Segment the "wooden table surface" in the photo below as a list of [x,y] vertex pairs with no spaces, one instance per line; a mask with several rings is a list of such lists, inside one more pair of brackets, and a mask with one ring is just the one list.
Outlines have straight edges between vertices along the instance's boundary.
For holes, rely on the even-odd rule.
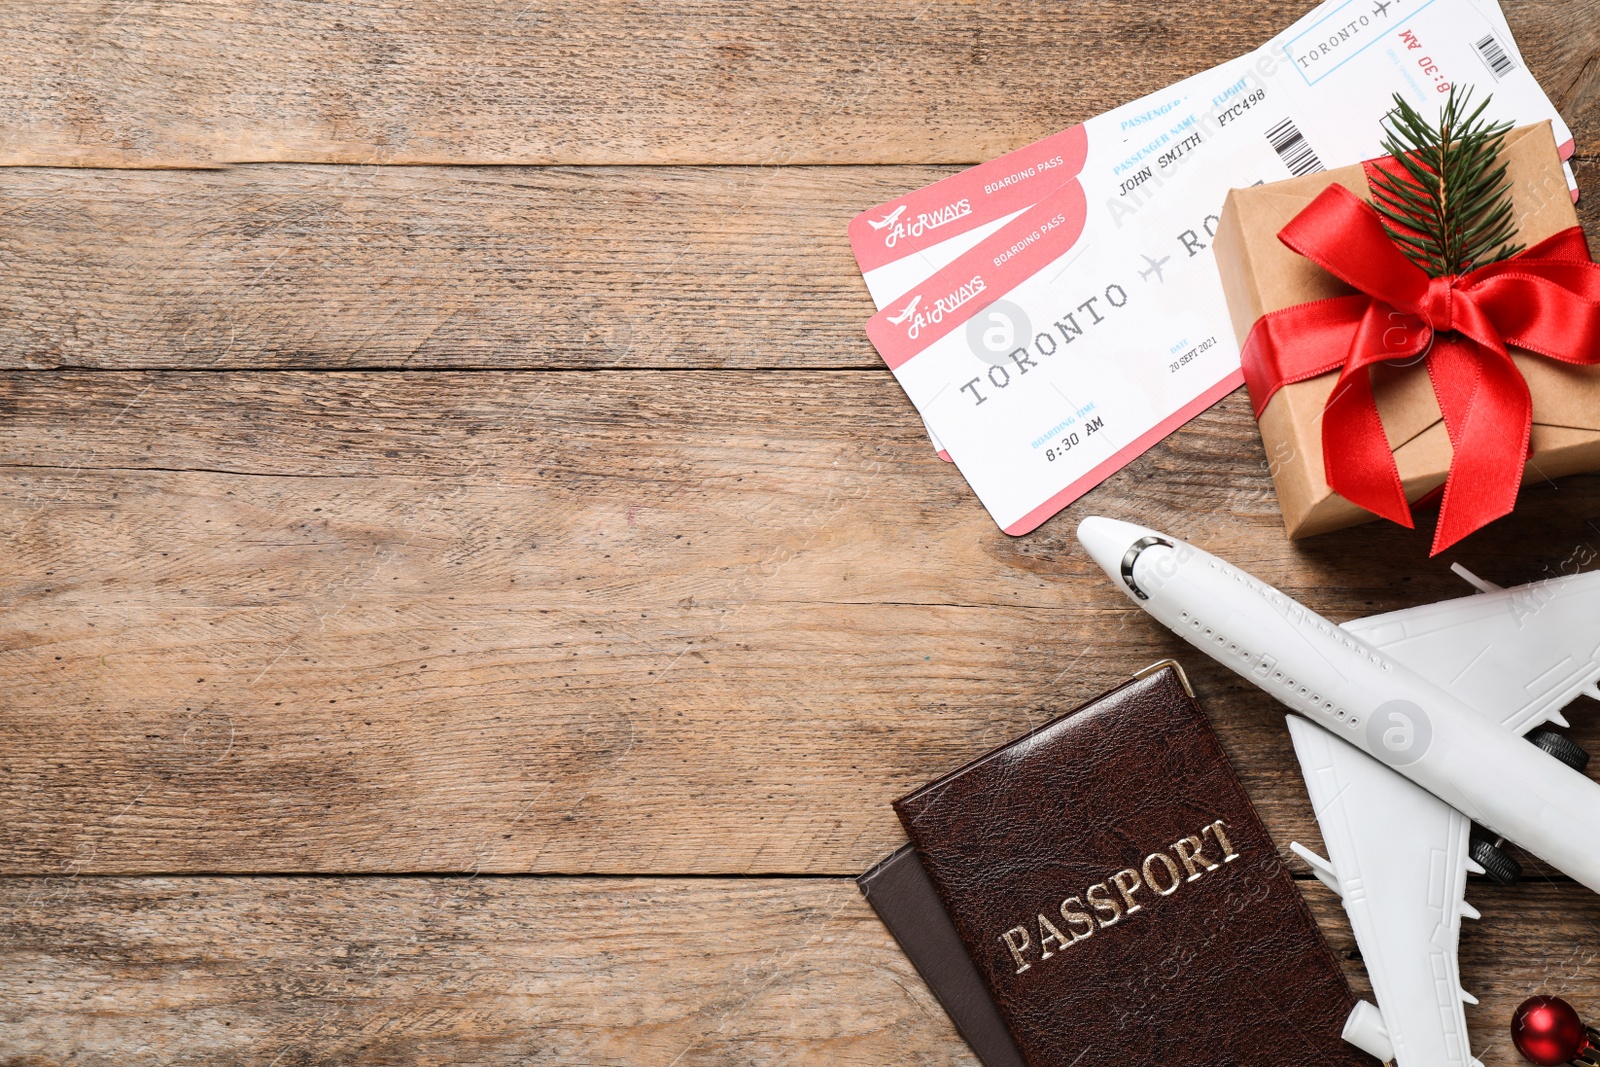
[[[1170,654],[1180,654],[1277,843],[1320,841],[1276,704],[1165,638],[1091,568],[1070,533],[1091,510],[1150,522],[1207,545],[1340,619],[1463,593],[1448,560],[1508,584],[1591,564],[1600,544],[1600,475],[1527,489],[1519,514],[1430,561],[1427,534],[1376,526],[1286,543],[1245,396],[1231,396],[1031,536],[999,534],[955,470],[934,458],[913,411],[863,335],[871,306],[844,237],[855,212],[1246,51],[1310,7],[1310,2],[846,0],[801,4],[625,0],[287,3],[13,0],[0,16],[0,502],[0,1064],[882,1065],[975,1063],[851,880],[902,841],[890,799]],[[1559,993],[1600,1018],[1600,899],[1538,869],[1517,889],[1474,884],[1461,961],[1478,1052],[1490,1066],[1515,1062],[1505,1031],[1511,1007],[1535,990]],[[1575,129],[1590,233],[1600,233],[1600,0],[1506,0],[1527,61]],[[1360,990],[1366,979],[1337,902],[1295,862],[1308,898]],[[1600,747],[1600,718],[1585,700],[1573,736]]]

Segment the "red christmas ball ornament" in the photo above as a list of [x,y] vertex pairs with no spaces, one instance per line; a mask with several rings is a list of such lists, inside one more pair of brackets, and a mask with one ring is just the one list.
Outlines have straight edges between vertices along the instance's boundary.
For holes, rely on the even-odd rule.
[[1586,1027],[1574,1009],[1564,1000],[1551,996],[1534,996],[1522,1003],[1515,1011],[1511,1027],[1514,1043],[1523,1056],[1542,1067],[1558,1067],[1569,1064],[1591,1065],[1600,1063],[1600,1035]]

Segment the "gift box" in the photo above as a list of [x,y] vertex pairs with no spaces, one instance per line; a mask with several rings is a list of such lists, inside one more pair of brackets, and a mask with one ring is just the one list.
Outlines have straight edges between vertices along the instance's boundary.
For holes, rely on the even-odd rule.
[[[1325,456],[1326,415],[1340,373],[1330,372],[1302,380],[1262,380],[1266,375],[1251,351],[1252,333],[1264,317],[1303,305],[1338,306],[1334,298],[1354,296],[1358,290],[1290,247],[1288,225],[1317,200],[1351,200],[1325,191],[1337,184],[1371,203],[1367,163],[1229,193],[1215,239],[1215,252],[1233,324],[1246,356],[1246,370],[1270,469],[1289,537],[1300,538],[1372,520],[1377,516],[1331,489]],[[1600,366],[1581,364],[1600,358],[1600,352],[1541,354],[1505,344],[1532,400],[1531,434],[1524,440],[1520,427],[1504,426],[1501,465],[1522,460],[1523,483],[1600,468]],[[1377,448],[1387,443],[1404,497],[1399,510],[1437,494],[1449,474],[1455,453],[1424,350],[1410,357],[1374,363],[1367,372],[1382,432]],[[1563,285],[1576,272],[1590,288],[1560,299],[1594,302],[1592,285],[1581,268],[1566,269],[1575,256],[1588,257],[1549,123],[1508,132],[1501,150],[1512,186],[1519,241],[1537,258],[1560,241],[1564,259],[1546,260]],[[1396,322],[1396,339],[1405,340],[1406,317],[1380,304]],[[1442,520],[1435,551],[1473,526],[1470,522],[1445,539]],[[1299,344],[1294,330],[1278,329],[1281,347]],[[1550,328],[1569,305],[1549,308],[1544,326]],[[1579,337],[1574,344],[1593,349],[1593,339]],[[1514,472],[1507,479],[1511,499],[1515,498]],[[1344,448],[1335,435],[1329,448]],[[1505,457],[1525,447],[1524,456]]]

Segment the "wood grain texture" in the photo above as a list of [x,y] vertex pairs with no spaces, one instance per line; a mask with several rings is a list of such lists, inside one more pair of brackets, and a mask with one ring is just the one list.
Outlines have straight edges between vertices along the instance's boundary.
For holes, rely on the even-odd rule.
[[[1180,649],[1093,570],[1071,536],[1077,517],[1092,511],[1145,520],[1212,548],[1340,619],[1467,592],[1427,551],[1428,535],[1375,524],[1293,545],[1285,541],[1244,395],[1229,398],[1029,538],[1010,539],[994,528],[954,468],[938,461],[886,371],[765,373],[11,373],[0,391],[0,527],[9,532],[0,595],[1,780],[0,869],[19,873],[237,871],[783,872],[841,874],[862,870],[901,840],[888,801]],[[1183,654],[1227,747],[1277,840],[1316,838],[1277,704],[1208,662]],[[1600,533],[1600,476],[1527,491],[1521,514],[1468,541],[1451,557],[1504,584],[1591,563]],[[1577,707],[1578,739],[1600,743],[1600,720]]]
[[871,367],[881,365],[862,328],[874,310],[845,237],[847,222],[861,210],[950,172],[936,167],[750,168],[395,168],[270,166],[211,171],[0,170],[7,211],[0,218],[0,295],[0,366],[193,367]]
[[[138,2],[109,9],[93,0],[9,4],[0,15],[0,39],[8,43],[0,74],[0,105],[16,116],[0,146],[0,162],[32,165],[185,166],[258,161],[422,163],[727,163],[758,164],[978,162],[1251,49],[1312,6],[1310,0],[1274,0],[1238,8],[1125,0],[1114,9],[1085,0],[974,5],[943,0],[818,5],[703,3],[643,4],[602,0],[563,4],[509,0],[393,6],[359,2],[271,9],[236,1],[180,5]],[[1597,20],[1571,17],[1573,5],[1552,0],[1515,0],[1505,6],[1530,65],[1567,115],[1584,122],[1580,145],[1595,150]]]
[[680,1065],[835,1063],[871,1067],[898,1061],[901,1048],[917,1048],[920,1063],[975,1066],[939,1006],[848,881],[471,880],[176,879],[139,882],[0,880],[0,1065],[284,1064]]
[[[873,309],[844,236],[847,222],[860,210],[950,172],[937,167],[739,168],[372,168],[261,166],[211,172],[0,170],[7,208],[0,221],[0,367],[173,368],[875,368],[881,365],[862,328]],[[1580,204],[1590,234],[1600,234],[1600,194]],[[1585,160],[1577,169],[1585,186],[1600,191],[1600,160]]]
[[[660,164],[973,163],[1000,154],[1254,48],[1313,6],[1312,0],[1260,0],[1248,5],[1026,0],[978,5],[950,0],[845,1],[827,4],[509,0],[391,5],[354,0],[318,5],[261,5],[232,0],[173,5],[141,0],[109,7],[95,0],[29,0],[0,8],[0,109],[10,117],[0,141],[0,162],[26,165],[191,166],[263,161],[368,163]],[[1580,150],[1596,150],[1600,29],[1591,0],[1510,0],[1505,8],[1530,66],[1570,119],[1581,123]]]
[[[154,1067],[174,1062],[316,1064],[645,1065],[770,1067],[821,1062],[872,1067],[891,1062],[976,1067],[940,1008],[848,880],[472,879],[79,879],[0,879],[0,1065]],[[1506,1024],[1515,1005],[1535,990],[1563,995],[1588,1017],[1600,1014],[1600,998],[1587,975],[1600,948],[1600,901],[1576,885],[1531,884],[1511,891],[1474,883],[1469,894],[1485,917],[1463,928],[1462,981],[1483,1003],[1467,1010],[1476,1054],[1490,1064],[1518,1063]],[[1337,901],[1315,881],[1302,887],[1360,996],[1371,994]]]

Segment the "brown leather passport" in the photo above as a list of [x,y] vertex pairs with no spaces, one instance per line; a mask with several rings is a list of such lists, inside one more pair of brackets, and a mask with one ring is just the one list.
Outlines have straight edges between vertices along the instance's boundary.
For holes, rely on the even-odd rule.
[[1375,1061],[1340,1038],[1354,999],[1291,877],[1179,671],[1170,666],[1130,682],[894,803],[896,809],[960,939],[1029,1067],[1100,1067],[1180,1063],[1188,1067],[1277,1067],[1292,1062],[1334,1067],[1374,1067]]
[[962,1036],[985,1067],[1026,1067],[1005,1023],[989,995],[983,979],[965,949],[912,845],[904,846],[856,879],[861,891],[934,994]]

